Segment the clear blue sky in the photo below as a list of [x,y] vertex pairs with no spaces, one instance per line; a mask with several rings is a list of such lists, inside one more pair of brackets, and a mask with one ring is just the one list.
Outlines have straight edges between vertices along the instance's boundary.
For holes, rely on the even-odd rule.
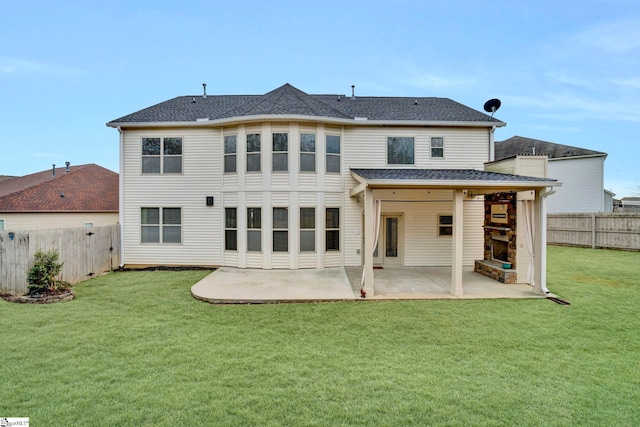
[[287,82],[308,93],[350,93],[350,84],[356,84],[356,94],[375,96],[444,96],[480,110],[487,98],[501,98],[503,107],[495,114],[508,125],[495,133],[498,141],[517,135],[607,152],[604,186],[622,197],[640,193],[640,4],[637,0],[443,1],[418,0],[233,1],[18,1],[0,0],[0,128],[3,140],[0,155],[0,175],[24,175],[57,165],[95,163],[118,172],[118,133],[104,123],[175,96],[200,94],[205,81],[209,94],[263,94]]

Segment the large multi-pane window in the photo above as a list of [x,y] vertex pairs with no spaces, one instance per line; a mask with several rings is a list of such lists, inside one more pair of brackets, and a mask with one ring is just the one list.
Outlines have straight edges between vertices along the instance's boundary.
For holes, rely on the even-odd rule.
[[340,247],[339,243],[340,239],[340,212],[339,208],[326,208],[326,219],[325,224],[326,242],[325,251],[338,251]]
[[247,134],[246,137],[247,164],[247,172],[261,171],[261,134]]
[[316,168],[316,158],[315,154],[316,150],[316,135],[308,133],[302,133],[300,136],[300,171],[305,172],[315,172]]
[[315,252],[315,230],[316,228],[315,207],[302,207],[300,210],[300,252]]
[[236,162],[237,144],[237,140],[236,135],[230,135],[224,137],[224,173],[232,173],[236,172]]
[[225,208],[225,250],[233,251],[237,251],[237,208],[234,207],[230,208]]
[[141,243],[181,243],[181,208],[142,207],[141,210]]
[[415,164],[415,156],[414,137],[387,137],[387,164],[391,165],[396,164]]
[[288,133],[272,133],[272,171],[288,171]]
[[142,173],[147,174],[158,174],[162,173],[169,174],[177,174],[182,173],[182,138],[178,137],[171,137],[161,138],[157,137],[155,138],[142,138]]
[[273,252],[288,252],[288,208],[282,207],[273,207]]
[[340,172],[340,154],[341,150],[340,143],[340,136],[334,135],[326,135],[326,172]]
[[262,250],[261,245],[261,208],[253,208],[249,207],[251,208],[247,208],[247,251],[254,252],[258,252]]
[[434,158],[443,158],[444,156],[444,142],[443,137],[432,137],[431,140],[431,157]]

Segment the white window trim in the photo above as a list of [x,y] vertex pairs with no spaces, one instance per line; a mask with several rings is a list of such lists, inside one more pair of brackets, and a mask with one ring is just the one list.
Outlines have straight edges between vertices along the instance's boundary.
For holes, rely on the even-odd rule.
[[[238,134],[230,134],[228,135],[223,135],[223,148],[222,146],[223,154],[223,163],[222,168],[224,174],[237,174],[238,170]],[[234,153],[226,153],[226,148],[225,139],[228,137],[236,137],[236,145]],[[226,166],[226,158],[231,156],[235,156],[235,171],[231,171],[229,172],[225,170]]]
[[[262,173],[262,165],[264,149],[264,142],[262,136],[262,132],[247,132],[245,135],[244,145],[245,165],[245,172],[249,174],[253,174]],[[249,152],[247,145],[249,135],[260,135],[260,151],[255,151]],[[249,155],[258,155],[260,159],[259,166],[259,170],[249,170]]]
[[[159,231],[159,242],[142,242],[142,226],[154,226],[155,224],[142,224],[142,218],[140,218],[140,245],[150,245],[175,246],[179,246],[183,245],[184,237],[183,229],[184,223],[184,206],[141,206],[140,209],[140,214],[143,208],[151,209],[156,208],[160,209],[159,224],[158,223]],[[181,221],[179,225],[180,229],[180,242],[164,242],[164,232],[163,223],[164,209],[180,209],[180,219]],[[169,224],[169,226],[179,226],[176,224]]]
[[[434,160],[445,159],[445,138],[443,137],[435,137],[431,136],[433,137],[429,137],[429,158]],[[442,147],[435,147],[437,148],[441,148],[442,150],[442,156],[438,157],[434,157],[432,149],[433,151],[432,141],[434,138],[438,138],[442,139]]]
[[[185,138],[183,135],[164,135],[162,136],[142,136],[140,139],[140,175],[175,175],[175,176],[184,174]],[[151,139],[154,138],[160,138],[160,155],[146,155],[142,154],[143,146],[142,139]],[[164,155],[164,140],[167,138],[181,138],[181,155]],[[143,172],[143,159],[146,157],[160,157],[160,168],[158,173],[148,172]],[[181,172],[164,172],[164,161],[165,157],[181,157]]]
[[[416,136],[399,136],[385,136],[385,151],[386,165],[392,167],[409,167],[416,166]],[[389,138],[409,138],[413,139],[413,163],[390,163],[388,158],[389,150]]]
[[[299,218],[298,216],[299,222],[298,226],[299,236],[299,253],[304,254],[312,254],[317,252],[317,225],[318,227],[317,220],[317,206],[300,206],[299,209]],[[302,228],[302,215],[301,213],[302,209],[314,209],[314,228]],[[313,231],[314,240],[313,238],[314,247],[313,251],[304,251],[300,248],[302,248],[302,231],[308,232]]]
[[[317,133],[313,132],[299,132],[299,143],[298,141],[299,148],[299,172],[303,174],[317,174],[317,154],[318,148],[317,137]],[[312,152],[306,151],[302,151],[302,135],[313,135],[315,144],[314,145],[314,151]],[[302,155],[304,154],[308,155],[313,153],[314,163],[314,171],[302,170]]]
[[[324,138],[325,164],[325,173],[330,174],[335,174],[340,175],[342,172],[342,162],[343,146],[342,135],[333,133],[326,133]],[[340,153],[327,153],[327,137],[334,136],[339,138],[339,143]],[[328,156],[335,156],[339,157],[339,171],[327,171],[328,164],[327,160]]]

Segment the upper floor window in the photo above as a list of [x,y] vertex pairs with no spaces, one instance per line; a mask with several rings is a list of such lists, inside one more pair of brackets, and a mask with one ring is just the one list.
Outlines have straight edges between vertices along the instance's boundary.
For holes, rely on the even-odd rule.
[[246,134],[247,168],[247,172],[257,171],[261,171],[261,134]]
[[142,207],[141,210],[141,243],[181,243],[181,208]]
[[326,208],[326,220],[325,224],[326,242],[325,251],[338,251],[340,246],[339,244],[340,236],[340,208]]
[[236,160],[237,146],[236,135],[230,135],[224,137],[224,173],[232,173],[236,172]]
[[261,208],[247,208],[247,251],[257,252],[261,251]]
[[415,164],[415,156],[414,137],[387,137],[387,164]]
[[431,140],[431,157],[434,158],[443,158],[444,156],[444,144],[443,137],[432,137]]
[[169,174],[177,174],[182,173],[182,138],[178,137],[169,137],[167,138],[142,138],[142,173],[147,174],[158,174],[162,173]]
[[273,252],[288,252],[288,208],[282,207],[273,207]]
[[5,220],[4,219],[0,219],[0,230],[4,230],[4,224]]
[[288,133],[272,133],[272,171],[288,171]]
[[237,251],[237,208],[234,207],[230,208],[225,208],[225,250],[233,251]]
[[315,172],[316,168],[315,154],[316,150],[316,136],[317,135],[313,134],[304,133],[300,135],[300,171],[305,172]]
[[340,143],[340,136],[334,135],[326,135],[326,172],[340,172],[340,154],[341,150]]

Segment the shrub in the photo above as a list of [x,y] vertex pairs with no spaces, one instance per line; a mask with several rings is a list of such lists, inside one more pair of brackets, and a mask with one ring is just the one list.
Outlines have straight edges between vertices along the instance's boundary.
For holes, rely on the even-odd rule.
[[59,258],[57,250],[53,249],[45,252],[41,250],[36,251],[34,256],[35,262],[28,274],[28,292],[30,295],[39,294],[57,294],[65,291],[70,288],[70,283],[58,279],[64,263],[57,262]]

